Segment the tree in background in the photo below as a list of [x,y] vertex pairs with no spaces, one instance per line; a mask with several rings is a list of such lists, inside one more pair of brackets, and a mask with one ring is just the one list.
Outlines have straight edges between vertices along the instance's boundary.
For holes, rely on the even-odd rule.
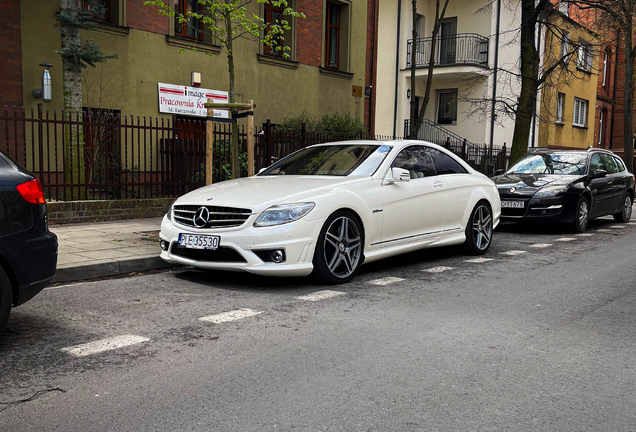
[[[99,15],[99,9],[82,10],[77,0],[60,0],[60,11],[58,16],[61,38],[61,50],[56,52],[61,55],[63,66],[63,84],[64,110],[68,113],[69,119],[74,115],[78,122],[82,122],[82,69],[88,66],[94,67],[98,64],[117,57],[117,55],[105,55],[97,44],[89,40],[82,41],[80,37],[80,30],[93,30],[95,26],[95,17]],[[82,127],[77,127],[77,131],[72,131],[71,125],[65,125],[65,141],[65,180],[66,184],[75,183],[85,183],[83,136]],[[67,188],[64,200],[86,199],[86,190],[82,188]],[[77,173],[77,178],[73,178],[73,173]]]
[[435,61],[437,38],[449,1],[445,0],[440,13],[440,0],[436,0],[436,9],[430,45],[430,55],[428,61],[427,81],[421,109],[418,116],[418,108],[415,93],[416,80],[415,76],[416,66],[416,56],[420,50],[420,45],[417,41],[419,35],[417,7],[417,0],[412,0],[412,22],[413,26],[412,37],[413,43],[411,51],[410,68],[411,97],[410,108],[410,117],[408,138],[412,139],[416,139],[421,127],[426,109],[429,102]]
[[[285,51],[290,51],[290,47],[284,43],[284,32],[290,30],[288,18],[305,18],[304,14],[293,10],[286,0],[198,0],[198,11],[189,11],[184,15],[175,10],[171,2],[160,0],[148,0],[144,4],[158,7],[160,13],[166,16],[177,17],[182,25],[193,26],[196,32],[201,30],[195,26],[200,22],[211,34],[213,39],[225,47],[228,64],[229,84],[228,103],[235,103],[235,92],[236,82],[234,56],[235,52],[234,40],[245,39],[263,44],[271,50],[277,53],[282,52],[282,57],[290,57]],[[231,158],[232,162],[232,174],[234,178],[239,177],[240,173],[238,125],[233,122],[232,127]],[[266,22],[264,18],[248,11],[249,5],[269,4],[282,12],[271,22]],[[211,53],[204,53],[211,56]]]

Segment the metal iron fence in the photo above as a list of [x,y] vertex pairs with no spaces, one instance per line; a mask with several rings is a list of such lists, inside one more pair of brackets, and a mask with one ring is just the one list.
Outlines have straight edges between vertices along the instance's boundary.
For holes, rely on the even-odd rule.
[[[488,63],[488,38],[477,34],[468,33],[438,37],[434,57],[435,66],[446,65],[469,64],[487,67]],[[415,38],[415,44],[411,38],[407,43],[407,67],[411,66],[411,54],[413,49],[416,49],[415,66],[427,66],[430,60],[432,44],[432,38]]]

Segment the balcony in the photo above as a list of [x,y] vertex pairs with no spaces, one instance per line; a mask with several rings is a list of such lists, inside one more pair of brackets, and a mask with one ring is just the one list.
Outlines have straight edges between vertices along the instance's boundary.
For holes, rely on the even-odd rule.
[[[488,56],[489,38],[473,33],[464,33],[448,36],[442,36],[437,38],[434,57],[435,67],[463,66],[461,65],[476,66],[482,68],[488,68]],[[411,67],[411,57],[412,49],[416,49],[415,59],[416,67],[427,67],[430,58],[432,38],[417,38],[413,44],[413,39],[408,40],[407,47],[407,68]]]

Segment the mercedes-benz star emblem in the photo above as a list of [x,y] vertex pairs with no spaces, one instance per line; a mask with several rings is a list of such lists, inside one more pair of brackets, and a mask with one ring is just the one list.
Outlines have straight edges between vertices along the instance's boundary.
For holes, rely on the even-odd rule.
[[194,225],[200,228],[204,227],[204,226],[208,223],[210,214],[208,209],[205,207],[200,207],[195,213],[193,220]]
[[514,193],[516,191],[516,187],[512,187],[509,189],[509,193]]

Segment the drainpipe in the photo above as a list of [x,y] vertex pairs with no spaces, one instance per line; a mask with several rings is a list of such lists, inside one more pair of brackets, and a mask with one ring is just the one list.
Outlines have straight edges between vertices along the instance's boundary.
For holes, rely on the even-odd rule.
[[611,116],[610,133],[610,139],[609,148],[612,149],[613,147],[614,118],[616,99],[616,89],[617,75],[618,65],[619,45],[620,31],[617,31],[616,38],[615,64],[614,69],[615,67],[614,74],[613,86],[612,105]]
[[[537,121],[536,116],[536,111],[533,116],[532,130],[531,137],[532,135],[531,143],[531,147],[535,147],[535,143],[536,123]],[[538,34],[536,40],[537,47],[535,48],[540,51],[542,27],[540,23]],[[538,100],[539,104],[541,103],[540,99],[539,101]],[[535,104],[535,111],[536,109],[536,102]],[[545,57],[545,53],[544,51],[544,55]]]
[[400,52],[401,26],[401,8],[402,0],[398,0],[397,26],[397,33],[396,56],[396,63],[395,86],[394,111],[393,137],[394,140],[396,137],[397,113],[398,95],[399,66]]
[[491,108],[491,118],[490,141],[490,151],[492,155],[494,143],[495,110],[496,98],[497,85],[498,65],[499,37],[500,33],[500,18],[501,0],[497,0],[497,8],[495,44],[494,63],[493,84],[493,88]]

